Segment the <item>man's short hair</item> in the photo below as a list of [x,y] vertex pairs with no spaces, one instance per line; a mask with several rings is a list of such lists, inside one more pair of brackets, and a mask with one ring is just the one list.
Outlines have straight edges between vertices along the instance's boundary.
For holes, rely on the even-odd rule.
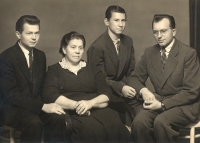
[[39,25],[40,28],[40,21],[36,16],[30,15],[24,15],[20,17],[16,23],[16,28],[15,26],[16,31],[20,32],[21,34],[23,30],[23,26],[26,22],[27,23],[31,25]]
[[106,11],[105,14],[105,19],[106,17],[108,21],[111,17],[112,15],[112,12],[124,13],[126,18],[127,16],[125,11],[122,7],[115,5],[111,5],[113,6],[109,6]]
[[176,24],[175,25],[175,20],[173,16],[165,14],[155,14],[152,22],[152,30],[153,28],[153,24],[162,20],[163,18],[167,18],[168,19],[170,23],[170,27],[173,29],[174,29]]

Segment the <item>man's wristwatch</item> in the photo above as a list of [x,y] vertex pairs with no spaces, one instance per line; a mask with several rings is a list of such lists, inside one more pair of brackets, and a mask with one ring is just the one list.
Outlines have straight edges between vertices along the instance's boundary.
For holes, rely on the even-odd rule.
[[166,108],[163,102],[161,102],[161,110],[162,112],[166,110]]

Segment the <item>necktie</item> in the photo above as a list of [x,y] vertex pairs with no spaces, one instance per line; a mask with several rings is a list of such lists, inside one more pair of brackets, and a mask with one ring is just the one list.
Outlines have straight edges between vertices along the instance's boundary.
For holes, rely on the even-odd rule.
[[164,67],[167,59],[166,52],[165,54],[166,50],[164,49],[165,48],[161,49],[161,70],[163,74],[164,72]]
[[116,48],[118,56],[119,56],[120,45],[120,41],[117,41],[116,44]]
[[33,60],[33,50],[30,50],[29,53],[29,70],[31,77],[31,81],[32,79],[32,72],[33,66],[32,68]]

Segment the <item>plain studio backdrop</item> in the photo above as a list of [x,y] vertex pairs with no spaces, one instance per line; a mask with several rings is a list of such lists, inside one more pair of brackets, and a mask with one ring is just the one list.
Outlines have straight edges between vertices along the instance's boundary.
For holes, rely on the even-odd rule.
[[[86,47],[85,51],[98,36],[106,31],[106,27],[103,21],[105,16],[105,12],[108,6],[113,5],[118,5],[124,8],[127,14],[127,22],[125,30],[123,33],[131,37],[132,37],[135,50],[136,64],[139,61],[145,49],[150,46],[157,44],[152,33],[152,21],[154,14],[169,14],[175,17],[177,32],[176,38],[188,45],[190,44],[189,37],[189,0],[0,0],[0,53],[4,50],[16,43],[17,39],[15,35],[15,24],[18,18],[23,15],[36,15],[41,21],[41,37],[36,47],[46,53],[47,61],[47,66],[57,63],[63,57],[58,53],[61,39],[63,35],[71,31],[76,31],[84,35],[86,39]],[[86,60],[86,52],[82,58]]]

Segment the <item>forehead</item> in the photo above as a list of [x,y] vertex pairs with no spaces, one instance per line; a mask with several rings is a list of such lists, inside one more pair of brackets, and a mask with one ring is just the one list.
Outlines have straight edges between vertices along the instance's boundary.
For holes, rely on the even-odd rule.
[[163,19],[157,22],[154,22],[153,25],[153,30],[156,30],[165,29],[170,27],[170,23],[169,19],[165,18],[163,18]]
[[40,30],[39,25],[31,25],[27,23],[24,23],[23,27],[23,31],[25,31],[36,32]]
[[113,12],[111,12],[111,18],[116,18],[125,19],[126,15],[125,17],[125,13]]
[[69,41],[69,45],[83,45],[83,43],[82,39],[72,39]]

